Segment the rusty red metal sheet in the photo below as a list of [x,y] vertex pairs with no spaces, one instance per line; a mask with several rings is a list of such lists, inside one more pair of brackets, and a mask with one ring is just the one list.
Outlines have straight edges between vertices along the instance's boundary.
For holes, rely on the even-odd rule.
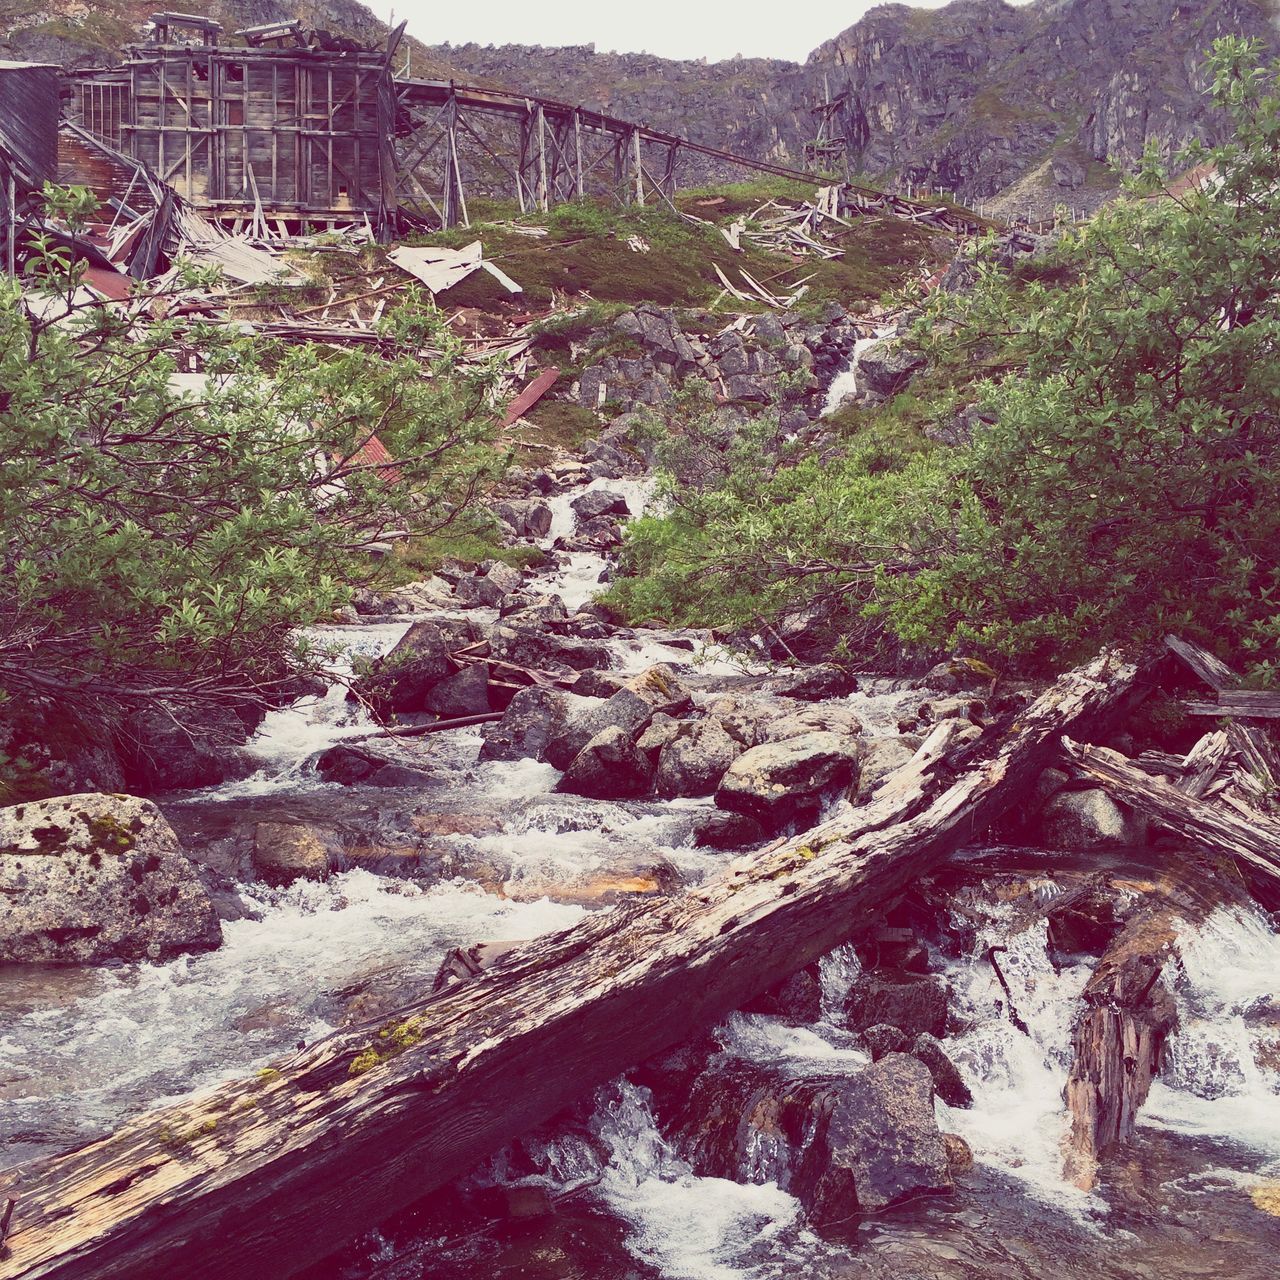
[[82,283],[111,301],[125,301],[130,297],[132,278],[116,271],[93,265],[85,265]]
[[558,368],[552,367],[540,374],[518,394],[508,407],[504,420],[504,426],[510,426],[535,405],[558,380],[560,373]]

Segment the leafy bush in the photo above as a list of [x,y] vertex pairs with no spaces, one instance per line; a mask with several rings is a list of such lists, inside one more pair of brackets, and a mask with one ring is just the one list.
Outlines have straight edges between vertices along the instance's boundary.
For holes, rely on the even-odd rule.
[[[485,402],[491,376],[457,374],[458,342],[417,294],[382,323],[382,356],[273,344],[222,325],[176,318],[153,322],[83,302],[77,290],[81,268],[48,239],[39,239],[30,281],[0,284],[0,527],[5,570],[0,583],[0,695],[25,716],[107,719],[160,702],[182,716],[211,703],[260,703],[276,695],[304,653],[291,638],[294,627],[326,615],[371,568],[361,546],[401,530],[427,534],[449,528],[505,460],[492,446],[495,425]],[[74,223],[93,209],[84,192],[52,193],[51,202]],[[206,377],[193,391],[174,384],[179,357],[197,357]],[[396,459],[393,471],[361,452],[375,434]]]

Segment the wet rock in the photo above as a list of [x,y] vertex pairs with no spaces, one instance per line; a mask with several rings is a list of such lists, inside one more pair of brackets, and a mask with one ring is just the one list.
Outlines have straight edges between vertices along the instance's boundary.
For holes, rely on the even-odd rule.
[[1057,793],[1044,807],[1039,820],[1039,841],[1046,847],[1082,851],[1129,847],[1144,844],[1146,839],[1146,822],[1122,808],[1100,788]]
[[706,719],[682,726],[681,731],[662,748],[657,768],[656,787],[658,794],[669,797],[693,797],[714,794],[727,770],[743,751],[742,746],[729,735],[718,720]]
[[956,1108],[970,1108],[973,1103],[972,1092],[936,1037],[923,1032],[914,1038],[910,1050],[911,1054],[927,1067],[933,1079],[935,1090],[940,1098],[949,1106]]
[[913,1057],[892,1052],[840,1087],[818,1113],[818,1126],[790,1187],[815,1225],[837,1227],[859,1212],[875,1212],[921,1194],[946,1194],[953,1188],[947,1148],[934,1118],[932,1079],[926,1067]]
[[802,669],[786,677],[774,687],[774,692],[782,696],[808,701],[818,701],[846,696],[858,688],[857,678],[847,670],[834,664],[819,664]]
[[951,1177],[955,1179],[970,1171],[975,1163],[971,1148],[962,1136],[954,1133],[944,1133],[942,1136],[946,1151],[948,1167]]
[[613,517],[626,518],[631,514],[625,495],[604,489],[591,489],[572,501],[570,505],[576,516],[580,526],[602,517]]
[[523,577],[517,570],[502,562],[493,562],[484,572],[460,578],[455,588],[455,601],[464,607],[499,607],[507,597],[519,591],[523,584]]
[[683,727],[682,722],[663,712],[658,712],[637,740],[637,748],[649,758],[652,763],[656,765],[661,750],[679,736]]
[[1123,926],[1128,913],[1117,900],[1117,893],[1099,882],[1084,885],[1061,894],[1051,905],[1046,914],[1049,941],[1060,953],[1101,955]]
[[908,1033],[895,1026],[881,1023],[867,1028],[862,1032],[862,1040],[873,1060],[877,1061],[889,1053],[903,1053],[909,1050],[912,1039]]
[[811,965],[790,976],[753,999],[743,1006],[743,1011],[778,1017],[789,1025],[801,1025],[817,1021],[821,1014],[821,983],[816,965]]
[[725,811],[715,811],[700,819],[694,827],[694,843],[696,847],[728,851],[735,851],[758,845],[766,839],[768,834],[762,824],[756,819],[744,814]]
[[501,607],[501,616],[513,623],[519,623],[540,628],[553,628],[567,620],[568,614],[562,599],[557,595],[535,595],[519,592],[506,597]]
[[367,676],[355,682],[355,691],[384,713],[391,711],[402,713],[422,711],[427,693],[435,684],[453,674],[455,668],[450,656],[450,645],[438,625],[428,620],[412,624],[402,638],[386,655],[372,663]]
[[958,693],[962,692],[985,693],[989,691],[996,674],[988,665],[976,659],[961,657],[953,657],[937,664],[926,674],[922,682],[926,687],[947,693]]
[[323,879],[329,871],[327,846],[315,832],[306,825],[275,822],[261,822],[256,825],[253,853],[253,865],[258,874],[269,883],[277,885],[287,884],[298,878]]
[[37,801],[0,809],[0,963],[93,964],[113,959],[161,961],[184,952],[212,949],[221,942],[221,928],[212,903],[168,822],[151,802],[135,797],[90,793]]
[[488,726],[480,755],[480,760],[514,760],[524,758],[543,758],[547,745],[564,728],[571,708],[578,703],[588,701],[576,695],[537,686],[518,691],[506,709],[502,720]]
[[165,710],[131,715],[116,736],[116,752],[125,785],[132,790],[148,793],[213,786],[229,779],[246,776],[255,767],[238,753],[249,737],[245,722],[231,709],[211,709],[202,713],[199,725],[186,725]]
[[367,779],[367,785],[386,788],[414,788],[434,785],[438,781],[433,775],[423,770],[397,763],[387,763],[376,769]]
[[801,706],[785,714],[768,716],[763,722],[760,731],[760,739],[764,742],[780,742],[817,732],[833,733],[849,739],[855,748],[863,727],[858,715],[850,708],[836,703],[820,703],[808,706]]
[[613,659],[607,646],[597,641],[587,641],[559,635],[532,625],[503,620],[490,633],[491,657],[520,666],[564,673],[589,669],[608,669]]
[[949,999],[948,989],[944,980],[935,976],[890,971],[859,974],[848,994],[844,1012],[848,1028],[860,1032],[879,1023],[897,1027],[913,1036],[923,1033],[941,1037],[945,1028]]
[[691,703],[688,691],[666,666],[655,666],[636,676],[625,679],[621,686],[601,701],[581,699],[570,707],[563,726],[549,741],[542,757],[560,769],[566,769],[589,740],[605,728],[614,727],[621,729],[635,742],[656,714],[685,709]]
[[497,504],[493,509],[496,517],[517,537],[536,539],[545,538],[550,532],[553,518],[550,506],[538,499],[519,500],[510,500]]
[[746,814],[775,829],[800,816],[814,817],[824,794],[849,782],[857,766],[857,741],[829,732],[808,733],[784,742],[763,744],[740,755],[727,770],[714,797],[719,807]]
[[648,760],[637,750],[630,734],[615,726],[603,730],[590,739],[570,764],[557,786],[557,790],[599,799],[617,799],[644,795],[650,788],[651,774]]
[[487,713],[490,709],[488,690],[488,669],[485,663],[469,663],[460,671],[433,686],[424,699],[424,709],[444,718],[462,717]]
[[856,783],[850,790],[849,797],[856,805],[868,801],[881,782],[898,769],[910,762],[917,748],[913,741],[902,737],[890,737],[871,740],[865,743],[860,753],[860,767]]
[[316,771],[324,781],[350,786],[367,781],[377,770],[385,765],[386,761],[375,754],[352,745],[338,744],[322,752],[316,761]]
[[881,341],[865,349],[858,362],[857,373],[859,385],[882,397],[891,397],[903,389],[927,362],[922,355],[896,341]]

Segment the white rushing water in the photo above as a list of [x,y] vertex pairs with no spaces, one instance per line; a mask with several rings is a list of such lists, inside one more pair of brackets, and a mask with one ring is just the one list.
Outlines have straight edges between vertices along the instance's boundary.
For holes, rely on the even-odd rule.
[[867,349],[895,332],[895,325],[879,327],[872,336],[858,339],[855,343],[847,365],[833,380],[828,390],[821,416],[826,417],[838,411],[841,406],[858,392],[857,377],[860,358]]

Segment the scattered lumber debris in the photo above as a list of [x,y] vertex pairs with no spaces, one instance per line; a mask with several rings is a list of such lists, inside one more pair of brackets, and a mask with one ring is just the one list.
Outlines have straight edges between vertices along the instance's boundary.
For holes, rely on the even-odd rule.
[[478,240],[462,249],[399,246],[388,253],[388,259],[394,264],[420,280],[434,295],[452,288],[478,270],[485,270],[512,295],[523,293],[523,289],[494,264],[483,257],[482,243]]
[[950,752],[955,732],[942,722],[910,763],[883,784],[869,804],[770,850],[738,860],[720,880],[683,895],[636,902],[594,914],[576,928],[520,946],[481,971],[423,997],[385,1022],[334,1034],[246,1080],[230,1082],[132,1120],[114,1135],[0,1180],[0,1198],[17,1198],[1,1275],[81,1280],[236,1277],[257,1280],[293,1275],[340,1244],[473,1166],[478,1159],[620,1070],[684,1038],[828,951],[874,919],[870,911],[1016,803],[1066,731],[1105,721],[1136,683],[1136,669],[1106,655],[1059,681],[1008,724]]

